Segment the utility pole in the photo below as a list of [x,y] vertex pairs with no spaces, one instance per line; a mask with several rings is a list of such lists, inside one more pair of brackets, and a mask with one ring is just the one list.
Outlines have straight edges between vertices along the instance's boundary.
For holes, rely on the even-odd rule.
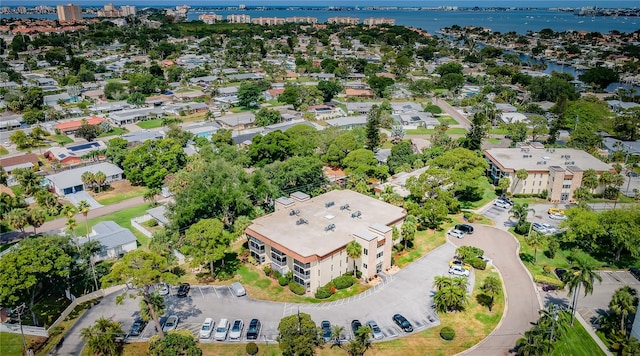
[[21,318],[22,314],[26,308],[25,302],[17,307],[15,312],[16,312],[20,329],[23,345],[25,351],[25,355],[29,356],[33,354],[31,350],[27,348],[26,340],[24,334]]

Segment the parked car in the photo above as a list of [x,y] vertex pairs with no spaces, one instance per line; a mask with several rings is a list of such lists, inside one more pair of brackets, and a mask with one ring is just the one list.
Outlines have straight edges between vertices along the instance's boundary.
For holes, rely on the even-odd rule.
[[[168,318],[166,315],[159,317],[159,323],[161,327],[162,328],[163,328]],[[157,333],[158,331],[157,327],[154,327],[155,332]]]
[[209,339],[211,336],[212,332],[214,328],[214,324],[215,324],[212,318],[206,318],[201,327],[199,337],[202,339]]
[[229,335],[230,340],[240,340],[241,338],[242,333],[244,325],[242,320],[238,319],[233,322]]
[[244,287],[239,282],[235,282],[231,284],[230,287],[232,291],[236,297],[241,297],[245,295],[246,295],[246,291]]
[[541,223],[542,227],[545,229],[547,234],[553,234],[557,232],[557,229],[553,226],[547,223]]
[[640,269],[638,268],[630,268],[629,271],[631,275],[635,278],[640,281]]
[[542,234],[546,234],[547,232],[547,231],[542,224],[535,222],[532,225],[532,230],[535,231],[536,231]]
[[554,214],[559,214],[564,215],[565,213],[565,211],[561,209],[552,207],[548,209],[548,213],[549,215]]
[[160,295],[164,296],[169,294],[170,290],[170,289],[169,285],[165,283],[161,283],[157,289],[159,294]]
[[405,317],[400,314],[395,314],[393,317],[394,322],[404,331],[407,332],[412,332],[413,328],[411,324]]
[[214,334],[214,339],[217,341],[225,341],[230,327],[230,325],[229,321],[225,318],[223,318],[219,322]]
[[507,209],[511,207],[511,205],[504,201],[497,199],[499,200],[494,201],[493,205],[497,207]]
[[256,340],[258,339],[261,328],[261,324],[259,320],[257,319],[252,319],[248,327],[246,335],[247,340]]
[[139,317],[137,317],[132,325],[132,326],[129,333],[130,336],[138,336],[143,333],[145,326],[146,328],[147,323]]
[[331,340],[331,336],[332,332],[331,329],[331,325],[329,321],[324,320],[324,321],[321,322],[321,327],[323,335],[323,338],[325,342],[329,342]]
[[565,220],[568,218],[563,214],[550,214],[549,217],[550,219],[557,220]]
[[471,235],[474,231],[474,229],[471,225],[467,224],[457,224],[456,226],[455,224],[455,229],[463,232],[463,233]]
[[455,237],[459,239],[460,239],[464,237],[465,233],[459,230],[455,229],[452,229],[448,231],[448,235],[453,236],[451,237]]
[[361,322],[358,320],[354,320],[351,322],[351,326],[352,330],[354,336],[358,334],[357,333],[358,329],[362,326]]
[[513,206],[514,202],[509,198],[503,195],[498,198],[498,200],[500,200],[512,206]]
[[371,328],[372,333],[372,337],[377,340],[379,340],[383,338],[384,336],[381,330],[375,321],[371,320],[372,321],[367,321],[366,324],[367,325]]
[[470,275],[470,271],[467,269],[457,265],[452,265],[454,266],[450,266],[449,270],[449,274],[468,277]]
[[563,268],[556,268],[554,271],[559,280],[564,282],[564,279],[567,272],[567,270]]
[[450,267],[454,266],[458,266],[468,270],[469,270],[473,267],[471,265],[460,260],[456,258],[450,260],[449,265]]
[[176,329],[179,321],[179,319],[177,315],[172,315],[168,317],[166,322],[163,327],[163,332],[167,332]]
[[177,296],[180,297],[187,297],[190,290],[190,284],[186,283],[181,283],[178,289]]

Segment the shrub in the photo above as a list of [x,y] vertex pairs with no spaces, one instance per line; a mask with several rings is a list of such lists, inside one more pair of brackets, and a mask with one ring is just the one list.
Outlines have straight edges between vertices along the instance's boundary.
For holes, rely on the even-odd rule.
[[481,258],[477,257],[473,257],[471,258],[465,259],[465,262],[469,263],[474,268],[480,270],[485,270],[486,268],[486,264],[488,263]]
[[330,289],[328,286],[324,286],[318,288],[315,294],[315,298],[320,299],[325,299],[331,296],[331,294],[332,294]]
[[454,339],[456,335],[455,331],[450,327],[443,327],[440,331],[440,336],[445,340],[450,341]]
[[289,280],[286,277],[282,276],[277,279],[280,286],[287,286],[289,284]]
[[460,246],[456,251],[456,253],[460,259],[465,260],[475,257],[482,256],[484,255],[484,250],[481,249],[473,246]]
[[266,276],[270,276],[272,270],[270,265],[265,265],[263,268],[263,270]]
[[550,239],[548,244],[548,248],[546,252],[545,250],[545,255],[550,258],[554,258],[556,254],[559,249],[560,248],[559,243],[556,239]]
[[155,219],[150,219],[147,223],[148,226],[151,227],[155,227],[159,225],[158,221]]
[[528,222],[523,220],[516,225],[515,230],[516,233],[522,235],[527,235],[529,231],[530,225],[531,223]]
[[246,345],[246,353],[249,355],[253,355],[257,354],[259,349],[258,348],[257,344],[253,342],[251,342]]
[[553,271],[553,267],[549,266],[550,265],[546,265],[544,266],[543,267],[543,271],[545,274],[549,274]]
[[279,272],[275,270],[272,270],[271,273],[271,277],[275,279],[275,280],[279,280],[280,277],[282,277],[282,274]]
[[294,282],[289,284],[289,289],[295,294],[300,295],[304,295],[306,292],[306,288],[303,286],[299,284]]
[[353,276],[349,275],[342,275],[344,276],[337,277],[332,281],[334,286],[338,289],[344,289],[349,287],[353,285],[355,281],[354,282]]
[[537,283],[545,284],[550,286],[557,287],[561,289],[564,288],[564,283],[561,281],[553,277],[541,275],[534,275],[534,281]]
[[440,114],[442,113],[442,109],[438,106],[433,104],[429,104],[424,106],[424,111],[426,112],[430,112],[434,114]]

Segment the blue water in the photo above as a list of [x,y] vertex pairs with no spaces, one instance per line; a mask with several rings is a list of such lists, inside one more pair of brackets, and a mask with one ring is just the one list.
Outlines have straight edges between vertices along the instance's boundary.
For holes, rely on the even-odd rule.
[[[503,33],[513,31],[523,34],[529,31],[538,31],[545,28],[550,28],[557,32],[571,30],[606,33],[613,30],[629,33],[640,29],[640,17],[581,17],[569,12],[554,11],[543,9],[515,10],[511,11],[497,11],[485,10],[479,11],[395,10],[347,10],[343,11],[313,10],[303,8],[294,10],[279,9],[269,10],[258,10],[254,9],[242,11],[235,9],[214,12],[225,17],[230,14],[244,13],[253,17],[278,17],[309,16],[318,18],[318,22],[325,22],[329,17],[342,16],[358,17],[362,20],[369,17],[381,17],[394,18],[397,25],[409,26],[425,30],[434,33],[444,27],[449,27],[453,25],[468,26],[466,25],[489,27],[495,32]],[[188,15],[188,20],[196,20],[200,14],[214,11],[197,12],[192,9]],[[19,17],[56,18],[55,13],[46,15],[24,15]]]

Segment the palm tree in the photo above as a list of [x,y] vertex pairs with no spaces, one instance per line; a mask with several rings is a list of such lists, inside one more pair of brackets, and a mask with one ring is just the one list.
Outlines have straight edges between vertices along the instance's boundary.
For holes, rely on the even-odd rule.
[[581,185],[589,189],[591,193],[599,186],[599,180],[597,172],[593,169],[587,169],[583,174]]
[[354,270],[354,277],[358,278],[357,277],[357,273],[356,260],[362,256],[362,247],[357,241],[353,240],[354,241],[351,241],[347,244],[346,249],[347,256],[353,260],[354,267],[353,272]]
[[152,318],[149,308],[152,307],[155,315],[163,315],[166,311],[166,307],[164,297],[155,292],[149,294],[149,304],[145,299],[141,299],[139,304],[140,308],[140,314],[141,318],[145,321],[150,321]]
[[517,171],[516,171],[515,175],[518,180],[517,180],[515,185],[514,186],[514,192],[517,191],[516,187],[520,181],[525,180],[528,178],[528,173],[525,169],[521,169]]
[[482,292],[491,296],[491,299],[489,305],[489,311],[491,312],[494,302],[495,294],[500,292],[502,288],[502,283],[497,277],[493,276],[486,277],[482,286],[481,287]]
[[14,228],[24,232],[24,228],[28,223],[27,217],[28,213],[27,209],[21,208],[15,208],[8,212],[4,218],[7,223]]
[[609,304],[609,309],[620,318],[620,331],[626,336],[628,317],[636,313],[638,299],[636,295],[637,291],[629,286],[625,286],[616,290]]
[[535,214],[535,210],[531,208],[529,208],[528,203],[515,203],[509,211],[510,215],[509,218],[513,218],[512,217],[516,219],[517,223],[521,222],[524,218],[525,221],[527,217],[529,212],[534,212]]
[[81,175],[81,179],[85,187],[85,189],[93,189],[95,181],[95,174],[89,171],[86,172],[85,172]]
[[344,332],[344,327],[339,325],[332,325],[331,330],[331,337],[335,344],[331,347],[336,346],[334,345],[340,346],[340,339],[341,341],[343,330]]
[[468,301],[466,292],[467,284],[467,279],[463,277],[457,277],[451,278],[447,276],[436,276],[434,280],[434,285],[436,289],[436,293],[434,296],[434,303],[437,311],[444,312],[455,310],[463,310]]
[[91,208],[89,204],[86,200],[81,200],[78,204],[77,208],[79,212],[81,212],[85,219],[86,231],[87,238],[89,235],[89,231],[90,233],[88,222],[88,214]]
[[160,189],[156,188],[148,188],[143,195],[143,200],[149,202],[153,205],[151,206],[155,206],[157,205],[156,196],[160,193]]
[[46,220],[46,211],[41,208],[34,208],[28,210],[27,220],[30,225],[32,225],[35,235],[37,232],[37,228],[38,228],[43,225]]
[[593,293],[593,285],[596,280],[601,282],[602,278],[596,271],[597,266],[594,260],[588,256],[584,255],[577,255],[574,260],[571,269],[566,273],[565,280],[566,283],[569,287],[569,291],[568,295],[569,297],[573,296],[571,325],[573,325],[577,303],[578,296],[581,286],[585,291],[584,295]]
[[100,192],[105,184],[107,178],[105,173],[101,171],[99,171],[95,173],[94,177],[94,181],[97,186],[98,190]]
[[72,217],[70,218],[68,218],[65,224],[65,225],[69,231],[70,230],[72,236],[75,242],[78,249],[79,249],[79,243],[75,233],[75,229],[77,228],[77,221]]
[[404,244],[404,248],[406,251],[407,247],[407,242],[410,241],[414,242],[416,232],[417,230],[416,226],[415,217],[411,216],[413,218],[409,219],[405,219],[404,223],[402,225],[401,230],[403,238]]
[[109,355],[119,355],[121,346],[116,340],[124,334],[120,323],[103,317],[100,317],[91,327],[83,328],[81,331],[81,336],[87,343],[87,347],[92,354]]
[[24,189],[25,194],[29,196],[33,196],[37,191],[41,189],[41,184],[43,177],[37,174],[33,170],[26,168],[19,168],[12,171],[13,175],[19,183]]
[[525,236],[525,243],[531,247],[534,248],[534,264],[537,260],[537,249],[543,245],[545,241],[545,236],[538,232],[538,231],[534,231]]

